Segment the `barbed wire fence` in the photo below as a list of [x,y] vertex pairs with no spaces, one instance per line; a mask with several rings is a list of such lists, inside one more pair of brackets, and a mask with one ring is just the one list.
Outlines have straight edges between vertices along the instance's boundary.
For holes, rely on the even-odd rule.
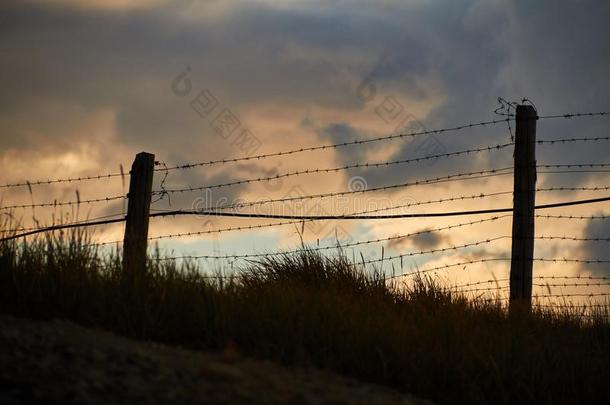
[[[608,116],[609,112],[595,112],[541,115],[531,106],[514,104],[508,113],[498,112],[503,118],[439,129],[397,134],[330,144],[325,144],[251,156],[168,165],[154,160],[154,155],[144,152],[137,155],[130,173],[130,192],[126,195],[116,195],[87,199],[64,201],[40,201],[27,204],[9,204],[0,206],[0,214],[11,215],[14,210],[24,209],[70,207],[129,201],[131,206],[126,215],[119,213],[49,226],[20,227],[2,230],[0,241],[6,241],[59,230],[97,226],[126,222],[125,238],[121,241],[95,242],[84,246],[123,246],[123,261],[131,260],[132,266],[144,268],[147,244],[156,241],[221,233],[258,230],[323,221],[370,221],[396,219],[491,215],[485,218],[370,239],[357,240],[325,246],[304,246],[275,252],[226,254],[168,255],[152,259],[157,261],[208,260],[247,264],[257,260],[302,252],[304,248],[325,254],[363,246],[405,241],[426,234],[447,233],[459,229],[513,219],[512,235],[497,235],[461,244],[417,250],[361,260],[359,264],[365,267],[392,264],[392,272],[383,276],[387,280],[407,280],[411,277],[490,263],[510,262],[511,276],[502,278],[489,278],[443,287],[449,290],[476,298],[507,302],[524,302],[539,308],[581,308],[583,317],[591,314],[586,311],[603,307],[608,315],[610,277],[594,275],[537,275],[530,269],[537,263],[570,263],[591,266],[609,265],[610,260],[599,257],[546,257],[533,255],[534,241],[554,241],[592,243],[610,243],[610,235],[580,236],[568,234],[569,227],[559,234],[515,233],[515,221],[524,220],[533,233],[535,221],[602,221],[610,219],[607,214],[573,215],[568,213],[546,214],[540,211],[552,208],[594,204],[610,201],[609,195],[592,198],[533,205],[534,197],[537,193],[608,192],[610,185],[535,187],[535,173],[554,174],[581,173],[610,173],[610,162],[548,163],[519,164],[518,142],[526,142],[543,147],[568,144],[590,144],[610,141],[610,136],[585,136],[551,139],[535,139],[535,121],[550,119],[579,119]],[[509,142],[389,161],[362,162],[323,168],[311,168],[220,183],[170,187],[165,185],[169,172],[287,157],[318,151],[354,147],[432,135],[457,135],[478,127],[484,128],[508,123],[511,138]],[[160,210],[151,207],[151,197],[155,202],[175,194],[186,194],[243,185],[264,184],[281,179],[398,166],[417,165],[423,162],[475,156],[483,154],[495,155],[512,151],[515,156],[515,165],[451,173],[445,175],[374,187],[350,187],[346,190],[236,202],[225,202],[186,209]],[[319,202],[365,194],[488,178],[513,175],[515,182],[514,190],[487,191],[347,212],[315,213],[299,214],[305,201]],[[148,236],[148,223],[151,218],[177,217],[183,215],[234,217],[241,220],[270,218],[271,222]],[[472,253],[473,248],[488,247],[501,240],[512,240],[512,253],[508,256],[477,257],[404,272],[403,261],[416,256],[427,256],[462,251]],[[38,186],[109,180],[127,177],[121,168],[120,172],[84,176],[20,181],[0,185],[0,189],[8,190],[27,187],[29,191]],[[404,211],[416,207],[471,201],[495,201],[496,197],[513,195],[513,205],[497,208],[462,210],[447,209],[417,213]],[[524,193],[533,200],[528,214],[518,210]],[[533,122],[519,122],[524,107],[533,110]],[[163,179],[160,189],[152,189],[152,176],[161,171]],[[573,298],[603,298],[603,302],[566,302]],[[139,168],[143,159],[154,162],[144,173]],[[210,274],[205,277],[220,279],[236,276],[232,274]],[[524,189],[516,184],[527,177],[532,185]],[[534,134],[523,130],[524,125],[534,125]],[[134,214],[131,203],[141,200]],[[517,268],[525,266],[530,268],[517,274]],[[399,262],[400,273],[395,271],[394,264]],[[515,283],[522,285],[515,291]],[[531,249],[524,248],[530,242]]]

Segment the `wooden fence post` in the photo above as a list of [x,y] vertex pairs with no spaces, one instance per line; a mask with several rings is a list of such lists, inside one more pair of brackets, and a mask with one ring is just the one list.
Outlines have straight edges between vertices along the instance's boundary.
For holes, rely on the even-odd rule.
[[144,272],[146,264],[147,254],[147,243],[152,186],[154,170],[154,154],[143,152],[137,154],[131,168],[128,198],[128,207],[126,219],[123,248],[123,268],[125,272],[137,273]]
[[514,182],[511,265],[510,272],[510,289],[509,312],[514,313],[518,308],[527,312],[531,311],[532,287],[532,278],[534,242],[536,171],[535,149],[536,145],[536,126],[537,114],[535,109],[528,105],[519,105],[516,109],[516,127],[514,161]]

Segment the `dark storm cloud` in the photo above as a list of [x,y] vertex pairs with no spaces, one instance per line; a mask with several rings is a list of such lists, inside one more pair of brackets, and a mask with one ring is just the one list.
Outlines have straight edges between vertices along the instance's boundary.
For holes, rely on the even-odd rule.
[[[584,241],[581,246],[582,258],[590,260],[610,260],[610,253],[608,250],[606,242],[594,241]],[[603,220],[590,220],[584,231],[584,238],[610,238],[610,222]],[[594,264],[583,264],[580,268],[584,271],[589,271],[595,274],[603,276],[610,276],[610,266],[606,263],[598,264],[592,263]]]
[[[435,72],[445,91],[445,100],[427,117],[417,117],[428,130],[494,118],[491,112],[499,95],[515,101],[527,97],[535,101],[542,113],[569,111],[591,111],[607,109],[610,84],[606,77],[610,59],[606,38],[610,33],[606,22],[610,16],[610,6],[601,2],[587,2],[583,4],[538,2],[532,13],[527,2],[519,2],[503,7],[501,3],[463,2],[458,6],[442,10],[429,6],[425,18],[407,22],[417,34],[410,38],[430,46],[415,46],[416,54],[396,45],[381,61],[373,76],[378,97],[370,103],[377,105],[383,101],[383,97],[402,93],[390,85],[398,80],[408,84],[413,83],[426,71]],[[360,170],[351,174],[366,177],[370,184],[442,175],[457,168],[466,171],[481,163],[472,160],[440,160],[431,166],[419,165],[407,170],[393,168]],[[508,127],[502,126],[486,127],[438,137],[438,141],[449,151],[465,149],[509,141]],[[594,147],[579,145],[540,147],[537,156],[540,163],[604,161],[610,149],[607,144],[599,143]],[[545,139],[577,136],[597,136],[604,132],[605,120],[538,121],[538,137]],[[590,178],[592,174],[572,174],[564,177],[548,176],[542,186],[576,184]],[[489,167],[510,165],[512,156],[505,154],[489,154]],[[399,160],[417,157],[412,144],[407,141],[403,148],[390,158]],[[340,151],[345,161],[353,160],[361,152],[345,149]],[[419,66],[406,59],[415,57],[419,62]]]
[[[431,129],[490,118],[498,95],[514,100],[527,95],[545,112],[604,109],[608,105],[610,50],[607,45],[609,6],[606,2],[559,3],[555,2],[482,2],[463,0],[449,4],[398,3],[387,8],[374,8],[363,2],[340,2],[319,12],[298,7],[277,7],[257,2],[237,2],[216,18],[186,18],[191,1],[179,1],[118,13],[101,13],[95,10],[13,4],[2,10],[0,121],[4,150],[46,149],[60,151],[77,144],[82,134],[48,137],[48,133],[63,133],[75,114],[86,116],[102,108],[116,111],[117,142],[133,150],[149,148],[168,161],[206,160],[218,156],[234,156],[240,153],[227,143],[219,142],[217,134],[189,108],[188,100],[178,99],[170,90],[171,80],[189,65],[194,89],[208,89],[237,115],[262,101],[356,111],[368,103],[377,105],[387,96],[418,101],[430,98],[432,91],[422,84],[432,80],[442,94],[441,101],[427,117],[414,117]],[[363,175],[371,186],[473,169],[474,159],[446,159],[427,165],[353,171],[350,175]],[[509,138],[506,126],[474,130],[437,139],[448,152],[502,142]],[[610,149],[601,144],[595,148],[540,148],[538,159],[543,163],[604,160]],[[599,119],[569,122],[539,122],[539,137],[600,135],[603,123]],[[337,122],[318,131],[322,141],[336,142],[351,137],[370,137],[348,122]],[[377,92],[375,100],[364,101],[357,96],[357,84],[337,79],[349,74],[372,80]],[[390,159],[409,159],[425,153],[411,142],[406,142]],[[364,158],[361,148],[338,149],[340,161],[351,162]],[[489,167],[509,165],[511,156],[505,152],[500,159],[490,153]],[[360,59],[342,59],[342,52],[360,54]],[[569,182],[583,181],[584,177],[570,177]]]

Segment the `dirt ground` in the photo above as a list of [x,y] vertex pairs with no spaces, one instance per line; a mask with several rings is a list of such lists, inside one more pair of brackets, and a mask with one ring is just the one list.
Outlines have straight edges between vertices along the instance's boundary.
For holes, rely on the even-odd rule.
[[312,404],[429,404],[429,402],[416,399],[382,387],[365,384],[330,373],[317,370],[294,370],[271,363],[228,355],[217,355],[134,341],[101,331],[85,328],[63,321],[43,322],[27,320],[0,315],[0,404],[49,402],[102,404],[113,403],[153,403],[210,404],[239,403],[258,404],[281,403]]

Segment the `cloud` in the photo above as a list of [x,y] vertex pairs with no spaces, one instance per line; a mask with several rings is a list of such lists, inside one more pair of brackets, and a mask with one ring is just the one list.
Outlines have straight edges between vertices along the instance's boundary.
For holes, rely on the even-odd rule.
[[[215,116],[201,117],[189,105],[199,91],[208,89],[219,102],[219,111],[228,109],[262,142],[261,153],[389,135],[408,120],[406,131],[438,128],[496,118],[492,113],[498,95],[514,101],[526,96],[534,101],[542,113],[601,110],[608,108],[610,52],[603,39],[609,36],[610,5],[604,2],[502,1],[460,0],[447,4],[421,1],[338,1],[328,2],[226,1],[194,2],[189,0],[84,2],[75,0],[6,2],[0,5],[0,143],[0,161],[14,167],[4,178],[39,178],[43,174],[91,174],[115,170],[121,161],[127,168],[135,153],[146,149],[168,164],[242,157],[244,152],[222,137],[210,125]],[[408,159],[506,142],[510,139],[505,124],[423,137],[328,150],[316,155],[302,154],[235,167],[224,166],[173,172],[168,179],[168,187],[199,186],[312,168],[332,167],[344,164]],[[513,164],[508,149],[427,163],[356,169],[326,177],[301,176],[308,193],[345,190],[346,178],[363,176],[369,188]],[[539,146],[536,158],[540,164],[605,162],[609,152],[608,143]],[[606,132],[607,122],[601,119],[539,120],[538,137],[544,139],[579,136],[598,136]],[[602,178],[593,173],[539,176],[540,187],[600,183]],[[487,192],[498,183],[465,182],[434,190],[454,195]],[[252,199],[272,193],[256,184],[223,190],[219,197]],[[173,79],[188,68],[193,91],[187,96],[178,96],[170,89]],[[411,197],[424,200],[441,197],[416,186],[407,191]],[[194,196],[186,194],[172,198],[172,207],[189,208]],[[431,247],[440,242],[433,236],[399,242]],[[73,189],[49,188],[48,196],[73,194]],[[77,156],[82,165],[60,165],[65,156]],[[396,120],[387,108],[390,101],[398,103]],[[279,196],[293,185],[287,177]],[[93,198],[96,188],[82,191]]]
[[[583,241],[580,250],[582,254],[582,258],[588,260],[610,260],[610,255],[608,252],[607,243],[602,241]],[[583,237],[588,238],[610,238],[610,222],[603,220],[597,220],[593,219],[588,221],[583,233]],[[594,264],[581,264],[581,271],[590,272],[594,274],[605,276],[610,276],[610,267],[607,263],[598,264],[592,263]]]
[[439,232],[428,229],[424,229],[418,232],[430,231],[425,233],[397,239],[393,239],[387,242],[386,247],[390,249],[397,249],[402,247],[405,245],[411,245],[421,250],[430,250],[435,249],[443,244],[448,243],[450,239],[447,235],[444,235]]
[[62,7],[73,8],[79,10],[97,10],[110,11],[123,11],[142,8],[150,8],[166,2],[168,0],[25,0],[24,3],[29,4],[62,8]]

